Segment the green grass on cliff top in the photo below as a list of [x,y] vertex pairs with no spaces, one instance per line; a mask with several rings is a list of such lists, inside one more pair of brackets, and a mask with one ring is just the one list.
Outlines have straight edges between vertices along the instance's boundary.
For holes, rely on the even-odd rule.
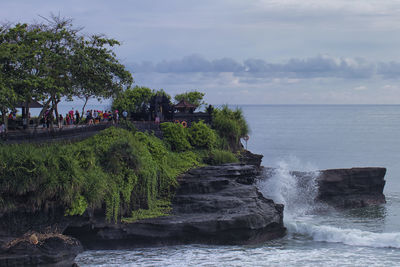
[[[168,128],[170,132],[164,131],[166,137],[164,141],[152,135],[113,127],[103,131],[93,137],[79,142],[67,144],[59,144],[55,143],[39,145],[27,144],[0,146],[0,212],[12,211],[22,206],[26,209],[34,210],[42,208],[45,203],[51,201],[57,202],[64,207],[66,216],[81,215],[88,209],[103,208],[108,220],[117,222],[122,219],[126,222],[132,222],[138,219],[161,216],[168,213],[168,207],[177,184],[176,177],[191,168],[208,163],[220,163],[237,161],[233,154],[226,151],[218,150],[218,135],[208,137],[209,143],[204,143],[204,134],[210,135],[210,131],[202,125],[197,126],[198,131],[192,133],[187,129],[182,130],[171,124],[165,124],[164,128]],[[182,138],[186,138],[187,144],[181,145]],[[185,136],[175,136],[176,132]]]

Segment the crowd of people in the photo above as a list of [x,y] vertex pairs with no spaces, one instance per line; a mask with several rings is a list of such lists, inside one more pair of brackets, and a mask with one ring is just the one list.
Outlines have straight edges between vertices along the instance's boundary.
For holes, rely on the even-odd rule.
[[[97,124],[101,122],[106,122],[119,123],[119,114],[118,110],[113,111],[91,110],[86,111],[84,116],[81,115],[78,110],[73,111],[73,109],[66,113],[64,117],[61,113],[58,119],[58,124],[59,128],[63,127],[63,126],[83,124],[92,125]],[[47,123],[52,119],[45,115],[44,119]],[[126,111],[123,112],[127,115]]]
[[[104,122],[110,122],[108,123],[118,124],[120,119],[120,115],[118,110],[111,111],[109,110],[104,111],[100,110],[87,110],[83,116],[82,116],[78,110],[72,109],[64,115],[60,114],[56,121],[53,110],[47,110],[44,114],[39,123],[43,128],[49,129],[52,124],[61,129],[66,126],[89,125],[93,125]],[[17,112],[16,110],[9,113],[7,118],[8,120],[8,125],[18,125],[17,122],[18,119],[16,114]],[[5,139],[8,131],[6,126],[4,122],[0,119],[0,138]],[[30,118],[30,112],[28,118],[23,120],[23,125],[25,130],[28,124],[34,124]],[[128,119],[128,111],[123,111],[121,115],[124,120]]]

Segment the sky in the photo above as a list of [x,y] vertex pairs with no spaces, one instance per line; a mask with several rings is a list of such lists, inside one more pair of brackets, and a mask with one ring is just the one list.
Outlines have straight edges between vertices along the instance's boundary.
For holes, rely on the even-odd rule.
[[400,104],[400,1],[394,0],[204,0],[149,0],[143,1],[129,0],[71,0],[67,1],[53,0],[0,0],[0,22],[26,22],[41,21],[40,15],[49,17],[51,13],[74,19],[74,25],[84,27],[83,32],[89,34],[100,33],[120,41],[122,45],[115,50],[121,62],[132,72],[136,85],[165,90],[172,95],[196,89],[206,94],[206,102],[216,104]]

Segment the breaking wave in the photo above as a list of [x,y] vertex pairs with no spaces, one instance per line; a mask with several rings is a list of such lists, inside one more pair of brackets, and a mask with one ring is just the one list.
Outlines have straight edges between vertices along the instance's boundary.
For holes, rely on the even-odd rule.
[[284,204],[284,223],[288,230],[289,236],[302,235],[315,241],[322,242],[340,243],[353,246],[362,246],[378,248],[400,248],[400,233],[377,233],[355,229],[345,229],[329,225],[318,225],[315,215],[321,212],[327,213],[333,211],[329,206],[319,203],[315,201],[318,193],[318,187],[317,180],[319,173],[307,168],[301,172],[293,172],[292,170],[299,166],[297,159],[294,166],[292,161],[279,161],[276,169],[265,169],[265,178],[258,183],[258,187],[264,196],[271,198],[277,203]]

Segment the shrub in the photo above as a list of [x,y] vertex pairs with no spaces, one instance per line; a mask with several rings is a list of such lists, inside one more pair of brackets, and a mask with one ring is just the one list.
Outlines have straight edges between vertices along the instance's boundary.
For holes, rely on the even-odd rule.
[[128,120],[120,120],[119,122],[119,126],[122,128],[132,132],[135,133],[137,130],[136,126],[130,121]]
[[233,151],[237,151],[241,148],[240,139],[248,134],[249,130],[247,123],[244,117],[241,109],[237,108],[234,110],[229,109],[228,105],[224,105],[221,109],[215,109],[213,113],[213,122],[212,126],[217,132],[221,138],[225,139],[225,141],[220,143],[224,144],[224,147],[220,147],[223,149],[229,149]]
[[189,140],[192,146],[198,148],[204,148],[211,149],[215,147],[216,143],[216,135],[214,131],[207,125],[203,122],[201,121],[199,122],[193,122],[191,126],[188,130]]
[[25,144],[21,145],[6,145],[0,146],[0,212],[14,209],[23,205],[34,210],[41,207],[46,201],[54,201],[65,207],[65,215],[82,215],[87,208],[105,207],[106,216],[108,220],[118,221],[120,217],[132,216],[136,214],[143,214],[138,217],[155,216],[160,214],[160,200],[170,201],[172,189],[177,185],[176,177],[188,169],[199,165],[199,155],[191,151],[177,153],[168,150],[164,142],[153,135],[138,132],[133,133],[123,129],[111,127],[90,138],[79,142],[67,144],[46,144],[42,146]]
[[210,160],[210,164],[215,165],[227,163],[239,162],[237,158],[232,152],[223,150],[219,150],[215,149],[216,150],[211,151]]
[[187,128],[185,128],[180,124],[168,122],[166,122],[161,124],[161,129],[163,133],[164,139],[170,146],[172,151],[183,151],[191,149],[191,146],[188,140],[188,137]]

